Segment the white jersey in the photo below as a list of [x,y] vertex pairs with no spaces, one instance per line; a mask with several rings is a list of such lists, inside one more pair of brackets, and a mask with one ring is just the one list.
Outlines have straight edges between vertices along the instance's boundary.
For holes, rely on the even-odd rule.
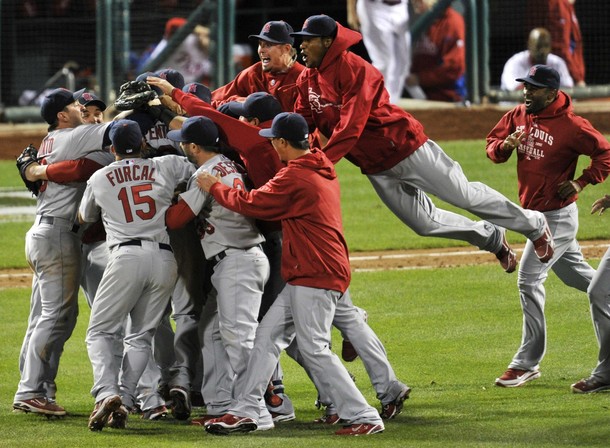
[[221,174],[221,182],[233,188],[246,189],[243,177],[235,163],[223,155],[219,154],[203,164],[189,181],[188,190],[180,195],[200,221],[200,232],[201,242],[205,255],[208,259],[229,248],[245,249],[261,243],[265,241],[264,237],[258,230],[253,219],[229,210],[219,205],[211,195],[199,189],[195,177],[201,172],[205,171],[215,175]]
[[89,180],[79,210],[80,214],[84,221],[92,222],[97,220],[101,209],[102,219],[106,230],[108,247],[111,248],[122,242],[137,239],[163,243],[170,243],[165,224],[165,213],[171,202],[177,184],[188,179],[196,169],[184,156],[167,155],[151,159],[131,158],[117,161],[93,174]]
[[[501,89],[511,91],[517,90],[522,84],[515,79],[526,77],[532,65],[529,51],[525,50],[514,55],[506,61],[501,77]],[[575,85],[565,62],[561,57],[551,53],[547,58],[546,64],[556,70],[560,76],[560,87],[565,88],[571,88]]]
[[[53,130],[43,139],[38,154],[41,164],[46,165],[61,161],[78,159],[90,155],[95,151],[99,152],[103,145],[104,136],[109,124],[101,124],[81,125],[75,128]],[[77,208],[85,187],[85,182],[65,184],[44,181],[41,186],[40,193],[37,199],[36,215],[47,215],[72,221],[76,219]],[[97,162],[100,158],[96,156],[90,157]]]

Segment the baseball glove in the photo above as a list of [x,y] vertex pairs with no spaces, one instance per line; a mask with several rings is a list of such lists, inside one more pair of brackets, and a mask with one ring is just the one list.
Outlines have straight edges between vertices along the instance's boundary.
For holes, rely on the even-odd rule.
[[115,101],[114,105],[117,110],[124,111],[128,110],[139,109],[158,97],[157,93],[145,82],[141,81],[128,81],[121,86],[119,92],[119,96]]
[[22,179],[25,185],[29,191],[33,193],[33,195],[38,196],[40,189],[41,181],[31,181],[27,179],[26,175],[26,171],[27,167],[33,163],[38,163],[37,150],[32,144],[28,145],[16,159],[16,165]]

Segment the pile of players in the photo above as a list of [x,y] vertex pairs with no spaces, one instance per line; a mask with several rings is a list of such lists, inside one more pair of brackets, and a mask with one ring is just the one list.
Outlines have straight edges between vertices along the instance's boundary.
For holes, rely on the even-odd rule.
[[[354,306],[349,295],[350,267],[341,220],[338,179],[333,165],[344,157],[361,168],[385,204],[417,234],[464,240],[495,255],[505,272],[515,271],[518,262],[504,235],[507,228],[527,236],[526,259],[543,274],[564,255],[553,243],[554,215],[542,210],[521,208],[484,184],[468,181],[457,164],[424,134],[422,125],[408,113],[390,103],[381,73],[348,50],[361,36],[325,15],[308,17],[299,33],[283,21],[268,22],[252,39],[257,39],[260,62],[241,72],[232,82],[212,92],[200,83],[185,84],[181,74],[171,68],[137,77],[157,91],[157,99],[103,123],[105,104],[91,93],[56,90],[46,98],[40,110],[50,129],[39,149],[39,162],[27,167],[28,180],[41,182],[35,223],[26,236],[26,254],[34,272],[31,313],[20,359],[21,380],[13,404],[14,410],[62,417],[67,411],[57,403],[55,382],[60,354],[76,323],[78,283],[82,285],[92,310],[86,340],[94,377],[94,408],[89,420],[89,429],[125,428],[129,415],[140,411],[143,418],[157,420],[167,415],[199,425],[214,435],[268,429],[295,418],[295,409],[284,391],[279,355],[283,349],[304,368],[319,392],[318,402],[327,408],[319,424],[342,424],[337,435],[368,435],[384,431],[384,420],[396,418],[412,390],[397,379],[382,344],[367,323],[366,312]],[[603,181],[608,172],[608,144],[590,128],[592,168],[576,180],[566,175],[559,191],[561,208],[569,206],[585,184]],[[543,67],[525,77],[525,114],[534,114],[569,98],[555,88],[553,73]],[[362,359],[381,404],[380,412],[369,405],[330,346],[332,324],[343,334],[343,360]],[[513,149],[536,146],[518,120],[493,134],[507,159]],[[539,359],[511,365],[497,384],[508,386],[537,377]],[[426,192],[484,218],[476,222],[455,213],[436,208]],[[598,330],[610,329],[605,298],[592,307]],[[304,66],[295,61],[294,38],[301,38],[300,50]],[[193,407],[205,405],[205,416],[192,417]],[[527,96],[548,91],[555,95],[533,100]],[[610,379],[594,376],[588,379],[607,386]],[[565,267],[583,273],[582,261]]]

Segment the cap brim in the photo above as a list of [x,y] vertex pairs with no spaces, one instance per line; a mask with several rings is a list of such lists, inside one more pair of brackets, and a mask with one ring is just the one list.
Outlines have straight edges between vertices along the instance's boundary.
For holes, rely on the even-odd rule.
[[302,31],[298,32],[290,33],[290,36],[295,37],[324,37],[322,36],[324,35],[311,33],[307,32]]
[[89,106],[96,106],[102,111],[104,111],[107,107],[105,103],[100,100],[92,100],[85,103],[81,103],[82,105],[86,107]]
[[78,100],[86,90],[86,88],[83,88],[73,93],[73,97],[74,101],[78,101]]
[[259,135],[266,138],[271,138],[276,137],[273,132],[271,128],[266,128],[268,129],[262,129],[259,131]]
[[548,88],[548,86],[542,83],[536,81],[528,77],[529,78],[519,78],[515,79],[516,81],[530,84],[535,86],[540,87]]
[[233,101],[232,101],[228,103],[227,102],[225,107],[233,114],[237,116],[247,116],[244,114],[246,114],[243,102]]
[[290,42],[285,42],[272,39],[267,36],[261,35],[249,35],[248,38],[253,39],[257,39],[272,43],[279,44],[293,44]]
[[172,130],[167,133],[167,138],[168,138],[173,141],[180,142],[184,142],[188,141],[182,136],[181,130]]

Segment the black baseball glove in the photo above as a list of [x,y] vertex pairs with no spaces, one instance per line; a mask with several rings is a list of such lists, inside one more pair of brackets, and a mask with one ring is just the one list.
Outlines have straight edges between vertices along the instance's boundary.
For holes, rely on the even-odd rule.
[[33,163],[38,163],[37,150],[32,144],[28,145],[16,159],[16,165],[22,179],[27,189],[33,193],[33,195],[38,196],[40,188],[41,181],[36,181],[34,182],[27,179],[26,175],[26,171],[27,167]]
[[119,92],[119,96],[115,101],[114,105],[116,109],[122,111],[138,109],[148,105],[150,101],[158,97],[157,93],[150,87],[150,85],[143,81],[128,81],[121,86]]

